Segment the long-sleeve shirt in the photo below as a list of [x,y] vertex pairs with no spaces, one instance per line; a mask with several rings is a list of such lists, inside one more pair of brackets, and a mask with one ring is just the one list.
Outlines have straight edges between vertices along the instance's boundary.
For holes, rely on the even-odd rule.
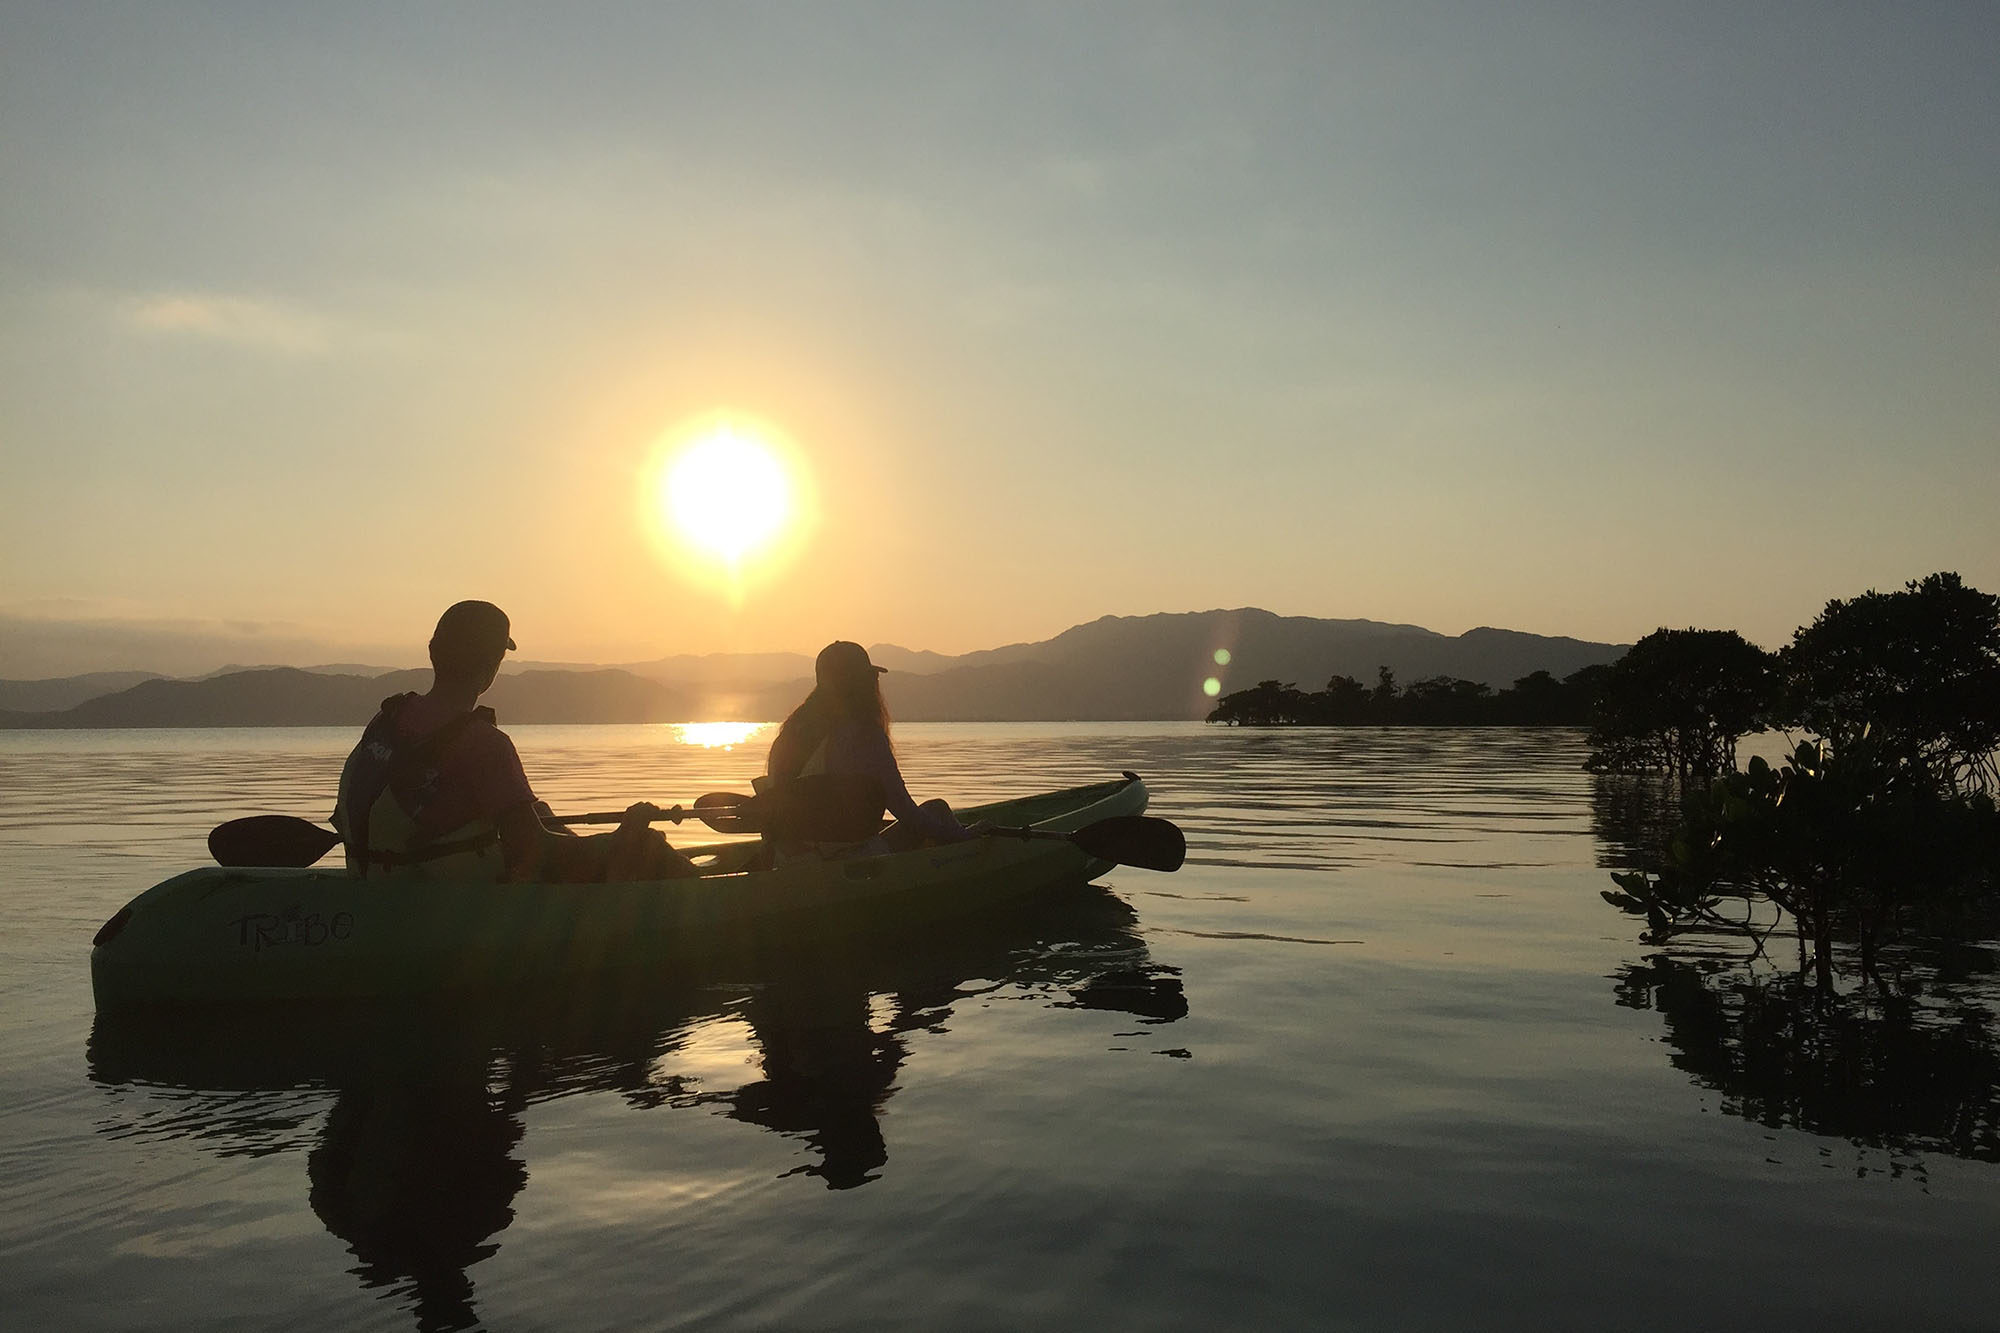
[[898,822],[927,837],[941,841],[957,841],[972,836],[959,822],[935,806],[918,805],[909,793],[887,735],[881,728],[861,721],[848,721],[837,725],[802,768],[801,776],[817,773],[866,775],[880,781],[888,811]]

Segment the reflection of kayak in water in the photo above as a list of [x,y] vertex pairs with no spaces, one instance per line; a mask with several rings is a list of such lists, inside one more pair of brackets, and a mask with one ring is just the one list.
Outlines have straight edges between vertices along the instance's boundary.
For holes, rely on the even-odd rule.
[[[453,1079],[486,1082],[499,1052],[509,1085],[520,1097],[538,1099],[580,1092],[620,1092],[638,1105],[658,1105],[679,1080],[663,1077],[662,1058],[703,1025],[743,1016],[746,995],[783,998],[758,1010],[787,1029],[867,1011],[866,996],[889,996],[912,1020],[891,1027],[935,1028],[957,1004],[1007,987],[1043,997],[1052,1007],[1114,1010],[1166,1023],[1187,1012],[1175,970],[1153,962],[1132,907],[1103,886],[1078,884],[965,921],[941,922],[879,938],[862,932],[802,935],[707,957],[677,969],[630,968],[593,976],[395,999],[224,1006],[196,1015],[167,1008],[116,1008],[96,1015],[87,1055],[90,1078],[98,1084],[213,1094],[216,1114],[197,1131],[204,1140],[231,1140],[232,1107],[256,1108],[245,1129],[281,1120],[256,1095]],[[169,1134],[190,1128],[177,1115]]]
[[[808,931],[896,929],[984,911],[1102,873],[1109,866],[1067,839],[984,838],[897,854],[840,859],[794,858],[773,869],[750,869],[756,843],[684,848],[705,872],[699,879],[623,884],[472,883],[428,877],[420,866],[358,880],[340,869],[200,868],[164,881],[138,896],[106,925],[92,954],[93,983],[99,1008],[170,1001],[217,1001],[398,995],[678,961],[745,946],[762,947]],[[1065,833],[1145,809],[1144,783],[1129,774],[1124,779],[961,811],[965,819]]]
[[1094,1027],[1082,1010],[1120,1010],[1118,1024],[1167,1025],[1188,1012],[1178,976],[1151,959],[1131,907],[1102,886],[1075,884],[967,921],[940,922],[878,938],[864,931],[791,934],[731,956],[708,955],[681,969],[642,968],[530,985],[401,999],[224,1006],[199,1014],[138,1007],[100,1011],[90,1038],[86,1069],[109,1103],[95,1125],[106,1137],[178,1144],[232,1157],[296,1153],[305,1159],[301,1188],[320,1221],[360,1262],[350,1270],[366,1286],[415,1309],[420,1327],[470,1327],[478,1318],[469,1270],[501,1244],[533,1162],[525,1107],[572,1094],[610,1095],[633,1109],[716,1115],[784,1137],[763,1149],[772,1173],[834,1190],[862,1186],[892,1168],[882,1112],[910,1073],[905,1063],[913,1044],[949,1030],[957,1007],[983,1004],[997,991],[1075,1014],[1080,1031]]

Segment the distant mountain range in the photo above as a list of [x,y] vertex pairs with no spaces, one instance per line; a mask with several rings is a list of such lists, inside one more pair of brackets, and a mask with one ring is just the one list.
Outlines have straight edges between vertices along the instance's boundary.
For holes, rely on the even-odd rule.
[[[1623,646],[1485,628],[1450,637],[1412,625],[1278,616],[1255,608],[1103,619],[1074,627],[1049,640],[951,656],[874,644],[870,654],[890,671],[883,686],[894,716],[910,721],[1153,720],[1202,718],[1213,704],[1203,682],[1225,693],[1273,678],[1317,690],[1334,674],[1371,682],[1384,666],[1405,683],[1430,676],[1453,676],[1502,687],[1539,669],[1558,677],[1621,656]],[[340,666],[246,668],[187,680],[118,672],[36,681],[0,681],[0,728],[61,728],[362,725],[386,695],[428,687],[429,671]],[[486,697],[505,723],[624,723],[705,720],[769,720],[784,716],[811,688],[811,658],[805,654],[682,655],[616,667],[528,662],[511,664]]]
[[66,709],[90,699],[125,689],[144,681],[157,678],[157,673],[142,671],[102,671],[64,677],[27,680],[0,680],[0,711],[41,711]]

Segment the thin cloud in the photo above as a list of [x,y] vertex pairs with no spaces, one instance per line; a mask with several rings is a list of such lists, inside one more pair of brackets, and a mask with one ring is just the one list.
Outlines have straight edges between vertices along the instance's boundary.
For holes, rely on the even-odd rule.
[[294,622],[116,614],[112,604],[74,603],[61,614],[50,614],[51,600],[38,603],[0,605],[0,680],[46,679],[102,670],[143,670],[177,676],[201,675],[229,665],[357,663],[413,666],[422,660],[420,640],[399,644],[346,638]]
[[276,302],[215,294],[181,292],[152,294],[130,300],[121,313],[126,325],[151,335],[198,338],[296,355],[311,354],[325,349],[329,337],[325,320]]

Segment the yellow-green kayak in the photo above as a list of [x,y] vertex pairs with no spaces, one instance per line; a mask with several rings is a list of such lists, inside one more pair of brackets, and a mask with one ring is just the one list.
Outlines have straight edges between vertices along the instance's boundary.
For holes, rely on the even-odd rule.
[[[704,871],[700,878],[647,883],[581,884],[465,882],[427,876],[421,866],[359,879],[338,868],[199,868],[170,878],[140,894],[104,925],[92,953],[93,990],[100,1010],[156,1004],[384,996],[527,981],[621,967],[670,965],[678,958],[809,938],[817,931],[857,928],[879,930],[978,913],[1060,885],[1084,882],[1110,867],[1064,838],[984,838],[911,852],[845,859],[793,858],[774,869],[748,870],[758,845],[743,842],[683,848]],[[963,810],[965,820],[1068,833],[1105,819],[1142,813],[1149,797],[1142,781],[1130,774],[1118,780]]]

